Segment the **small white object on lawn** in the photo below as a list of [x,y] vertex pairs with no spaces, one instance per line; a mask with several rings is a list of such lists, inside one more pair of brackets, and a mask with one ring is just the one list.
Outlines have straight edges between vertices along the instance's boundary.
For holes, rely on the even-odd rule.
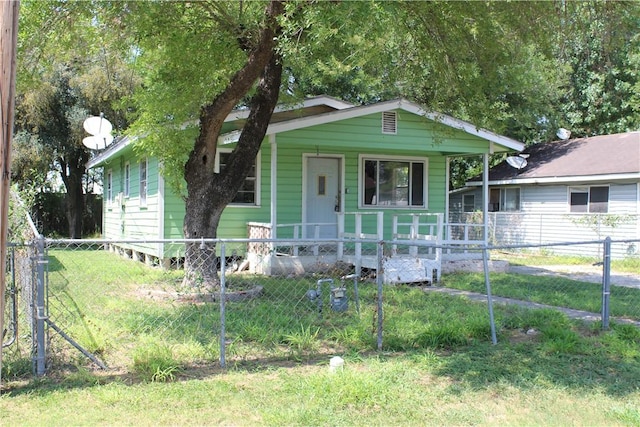
[[329,371],[333,373],[338,371],[342,371],[343,369],[344,363],[344,359],[338,356],[335,356],[330,359]]

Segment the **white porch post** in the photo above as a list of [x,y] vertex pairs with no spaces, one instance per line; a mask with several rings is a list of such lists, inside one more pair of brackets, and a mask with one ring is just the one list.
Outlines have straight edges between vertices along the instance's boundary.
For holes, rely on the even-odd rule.
[[272,240],[277,238],[277,151],[276,134],[270,134],[268,135],[271,150],[270,169],[270,214],[271,236]]
[[445,179],[445,207],[443,223],[445,224],[442,234],[438,237],[443,241],[449,238],[445,234],[445,232],[448,236],[449,221],[450,203],[449,197],[450,187],[450,173],[451,157],[446,157],[445,170],[446,168]]
[[[157,221],[158,233],[158,239],[165,239],[164,219],[165,217],[165,182],[163,177],[160,171],[162,168],[161,164],[159,161],[157,175],[158,173],[158,217]],[[158,255],[158,260],[162,263],[163,267],[165,263],[164,242],[160,242],[157,247]],[[170,267],[167,264],[166,268]]]
[[482,186],[483,200],[483,238],[485,245],[488,243],[489,229],[488,207],[489,199],[489,190],[488,186],[489,176],[489,153],[483,153],[483,182]]
[[449,202],[450,182],[450,173],[451,157],[446,157],[445,170],[445,212],[444,210],[445,222],[448,223],[449,221],[449,214],[450,206]]

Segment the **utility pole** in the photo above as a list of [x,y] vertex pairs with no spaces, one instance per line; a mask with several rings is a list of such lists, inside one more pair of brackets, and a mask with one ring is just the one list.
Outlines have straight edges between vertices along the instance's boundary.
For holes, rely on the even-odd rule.
[[[0,141],[0,270],[0,338],[4,337],[5,326],[4,321],[5,316],[6,266],[8,219],[11,169],[11,146],[14,118],[15,93],[16,57],[18,28],[19,0],[2,0],[0,4],[0,118],[1,122]],[[0,373],[2,366],[2,348],[0,344]]]

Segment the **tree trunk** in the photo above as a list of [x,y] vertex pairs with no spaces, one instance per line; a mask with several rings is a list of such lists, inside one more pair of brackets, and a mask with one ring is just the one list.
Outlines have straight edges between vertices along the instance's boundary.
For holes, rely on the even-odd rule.
[[70,177],[69,184],[66,189],[67,190],[66,199],[66,215],[68,223],[69,237],[73,239],[79,239],[82,237],[84,205],[84,197],[81,178],[75,177]]
[[88,153],[81,149],[79,149],[74,152],[68,154],[68,161],[62,158],[58,160],[61,169],[60,174],[66,190],[66,216],[68,224],[69,237],[73,239],[79,239],[82,237],[84,205],[83,178],[85,171],[85,165],[88,160]]
[[[265,10],[266,22],[258,40],[251,48],[244,66],[231,79],[225,90],[210,104],[202,108],[200,116],[200,132],[185,167],[185,179],[187,186],[187,195],[185,207],[184,234],[186,239],[213,239],[217,237],[217,229],[223,210],[233,199],[249,172],[263,140],[278,98],[282,72],[282,65],[276,50],[276,37],[280,30],[276,18],[285,11],[281,1],[271,1]],[[218,263],[215,244],[201,242],[187,244],[185,254],[185,271],[184,284],[208,291],[214,291],[219,288]],[[245,95],[255,87],[255,81],[260,79],[250,103],[250,113],[242,130],[238,143],[229,158],[225,169],[219,173],[214,172],[218,136],[226,117]]]

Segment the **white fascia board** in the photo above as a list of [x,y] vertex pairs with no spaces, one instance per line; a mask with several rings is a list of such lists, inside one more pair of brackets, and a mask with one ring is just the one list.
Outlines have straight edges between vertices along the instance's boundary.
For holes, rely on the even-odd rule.
[[93,168],[111,158],[123,150],[134,142],[139,138],[135,137],[131,138],[129,137],[125,137],[119,141],[112,147],[108,148],[91,160],[85,165],[87,169]]
[[[230,144],[238,142],[241,132],[240,130],[236,130],[219,136],[218,141],[218,145],[223,145]],[[267,135],[269,133],[268,129],[267,131]]]
[[[319,96],[310,98],[294,104],[285,104],[277,106],[274,110],[274,113],[286,111],[291,111],[304,108],[312,107],[320,105],[325,105],[337,110],[341,110],[354,107],[353,104],[339,100],[339,99],[327,96]],[[225,120],[225,122],[246,119],[250,112],[250,108],[232,111]]]
[[[522,151],[526,145],[513,139],[498,135],[492,132],[478,128],[471,124],[443,114],[426,111],[418,105],[403,99],[395,100],[368,105],[349,108],[333,112],[276,123],[268,126],[267,134],[276,133],[299,129],[367,115],[395,109],[400,109],[414,114],[423,116],[434,121],[463,131],[515,151]],[[219,144],[225,144],[237,142],[241,131],[234,131],[220,136],[218,140]]]
[[[507,179],[509,180],[497,180],[489,181],[489,185],[497,186],[498,185],[513,185],[536,184],[564,184],[576,182],[604,182],[628,180],[640,180],[640,173],[628,173],[624,174],[615,174],[574,176],[562,177],[525,178]],[[474,187],[482,186],[482,182],[476,181],[471,182],[467,182],[465,186]]]
[[450,195],[455,195],[460,193],[464,193],[472,191],[475,191],[476,189],[472,187],[465,186],[457,189],[451,190],[447,193]]

